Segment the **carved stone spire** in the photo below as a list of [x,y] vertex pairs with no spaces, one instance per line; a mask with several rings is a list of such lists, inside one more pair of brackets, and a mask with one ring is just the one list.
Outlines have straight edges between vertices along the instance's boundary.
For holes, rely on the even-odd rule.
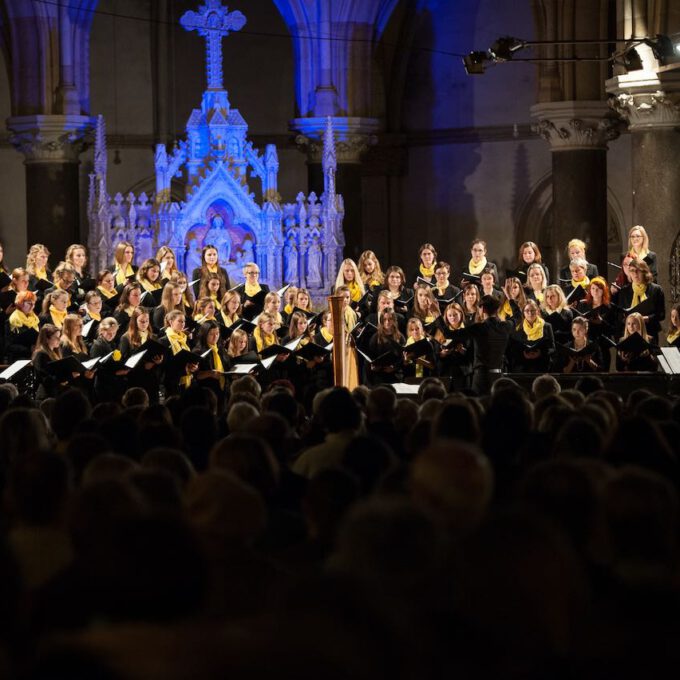
[[105,126],[104,116],[100,114],[97,118],[96,124],[95,135],[94,164],[94,172],[96,176],[105,178],[107,173],[107,152]]
[[198,12],[188,11],[181,17],[180,23],[185,30],[189,31],[196,30],[200,36],[206,38],[206,55],[207,89],[212,90],[223,90],[222,69],[222,38],[228,35],[230,31],[238,31],[246,24],[246,17],[239,11],[228,12],[228,7],[222,5],[221,0],[206,0],[205,4],[200,6]]
[[323,142],[322,167],[324,175],[324,189],[327,199],[332,199],[335,194],[335,179],[337,168],[337,159],[332,118],[328,116],[326,122],[326,127]]

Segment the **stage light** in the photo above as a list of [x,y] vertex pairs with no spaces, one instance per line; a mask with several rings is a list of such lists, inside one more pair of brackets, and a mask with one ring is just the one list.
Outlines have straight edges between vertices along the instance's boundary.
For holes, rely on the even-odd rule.
[[489,48],[488,53],[492,60],[498,62],[510,61],[514,52],[525,47],[526,43],[516,38],[509,36],[504,36],[497,39],[495,43]]
[[484,74],[485,70],[485,62],[489,60],[488,54],[486,52],[474,51],[463,57],[463,61],[466,73],[469,75],[477,75]]

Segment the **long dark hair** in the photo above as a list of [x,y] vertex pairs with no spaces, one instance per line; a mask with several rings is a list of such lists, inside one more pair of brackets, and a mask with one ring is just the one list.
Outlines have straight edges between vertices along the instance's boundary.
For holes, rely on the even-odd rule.
[[219,329],[219,325],[217,322],[210,320],[201,323],[197,336],[196,349],[208,350],[207,338],[211,330],[215,329]]

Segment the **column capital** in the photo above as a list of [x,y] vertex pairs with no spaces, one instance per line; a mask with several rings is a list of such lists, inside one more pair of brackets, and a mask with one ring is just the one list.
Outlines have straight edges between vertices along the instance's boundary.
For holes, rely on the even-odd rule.
[[95,120],[89,116],[71,115],[32,115],[7,118],[6,124],[10,134],[10,141],[15,148],[24,155],[26,163],[79,163],[79,154],[83,151],[85,144],[85,136],[94,128]]
[[537,104],[531,108],[531,116],[539,120],[531,128],[551,145],[551,151],[596,150],[607,150],[609,141],[616,139],[620,135],[621,122],[609,108],[605,101],[561,101]]
[[676,64],[653,71],[635,71],[612,78],[606,82],[607,92],[611,94],[610,105],[627,122],[631,132],[655,129],[672,129],[680,126],[680,69]]
[[[333,127],[336,134],[336,151],[338,163],[349,164],[357,164],[361,162],[361,157],[366,150],[377,143],[376,133],[380,130],[380,121],[374,118],[352,117],[332,117]],[[295,140],[299,148],[306,149],[309,162],[320,163],[323,149],[323,134],[326,128],[327,117],[307,117],[292,120],[288,125],[291,130],[299,133]]]

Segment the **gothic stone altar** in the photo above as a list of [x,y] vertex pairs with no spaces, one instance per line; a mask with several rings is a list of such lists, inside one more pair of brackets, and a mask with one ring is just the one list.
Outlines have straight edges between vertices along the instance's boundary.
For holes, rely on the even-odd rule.
[[[167,244],[175,251],[179,268],[189,272],[200,263],[201,249],[206,244],[216,245],[222,262],[233,281],[243,280],[241,269],[246,262],[255,261],[261,269],[261,280],[274,287],[287,283],[308,288],[317,301],[326,294],[335,280],[344,245],[342,226],[344,212],[342,196],[335,193],[336,157],[334,135],[330,117],[326,127],[323,152],[324,192],[320,199],[314,193],[297,195],[295,203],[282,204],[277,190],[278,158],[275,145],[267,145],[263,155],[247,139],[248,126],[238,110],[231,107],[222,79],[222,39],[232,31],[241,30],[247,19],[238,11],[229,12],[218,0],[207,0],[196,12],[186,12],[179,22],[187,31],[195,31],[206,40],[207,88],[203,95],[200,109],[194,109],[186,125],[186,137],[169,152],[163,144],[157,145],[155,155],[156,192],[153,196],[118,193],[111,199],[106,186],[107,156],[103,117],[98,116],[95,146],[94,171],[90,176],[88,207],[90,256],[93,267],[99,270],[110,266],[115,244],[123,239],[134,243],[136,263],[154,255],[158,247]],[[184,201],[172,201],[171,182],[177,176],[186,181]],[[255,177],[261,181],[260,203],[248,184]]]

